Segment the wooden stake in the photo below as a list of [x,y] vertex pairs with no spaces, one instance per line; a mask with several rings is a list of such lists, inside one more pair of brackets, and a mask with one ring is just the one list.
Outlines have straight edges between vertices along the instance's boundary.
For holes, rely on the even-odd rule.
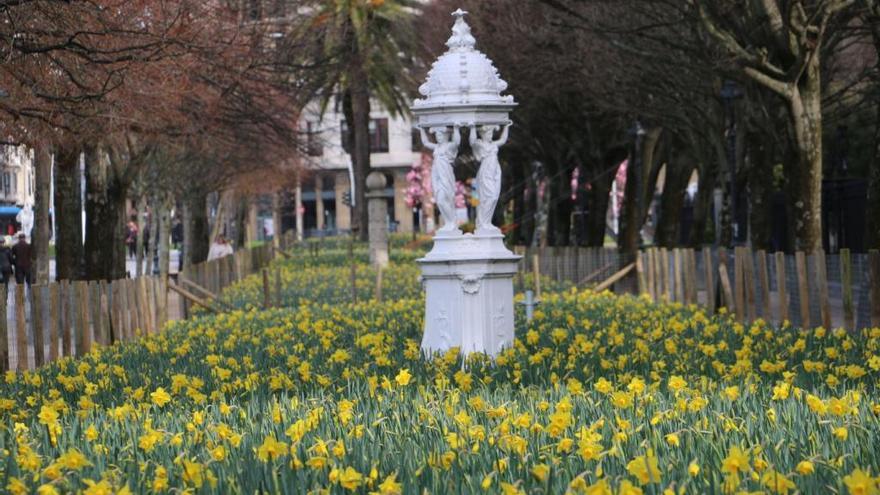
[[709,309],[710,313],[714,313],[716,309],[715,300],[715,288],[714,267],[711,250],[708,246],[704,246],[702,250],[703,254],[705,278],[705,283],[707,302],[706,307]]
[[771,322],[770,286],[766,252],[762,250],[757,251],[758,269],[758,277],[760,285],[762,304],[762,316],[767,322]]
[[57,282],[48,284],[49,292],[49,346],[48,363],[57,360],[59,356],[60,336],[58,323],[61,316],[60,311],[61,305],[59,289],[59,285]]
[[626,266],[604,281],[595,287],[593,290],[597,292],[601,292],[607,289],[635,269],[635,263],[631,263]]
[[807,277],[807,270],[805,253],[799,250],[795,255],[800,305],[801,319],[801,326],[806,329],[811,328],[810,318],[809,297],[809,293]]
[[754,262],[750,248],[744,247],[741,250],[743,273],[743,280],[746,306],[745,311],[748,323],[756,320],[756,294],[754,270]]
[[852,273],[851,253],[849,249],[841,249],[840,253],[842,293],[844,318],[844,325],[847,330],[855,330],[855,316],[853,300]]
[[869,253],[869,271],[871,311],[870,321],[873,328],[880,328],[880,251],[872,249]]
[[33,331],[34,353],[34,359],[35,367],[39,367],[43,365],[45,361],[44,356],[45,351],[44,342],[44,326],[43,309],[44,305],[42,285],[31,285],[31,319]]
[[830,330],[832,326],[831,311],[829,297],[827,273],[826,260],[824,251],[820,249],[814,252],[814,261],[816,269],[816,281],[818,285],[819,293],[820,312],[823,324],[823,327]]
[[208,302],[198,297],[175,284],[172,283],[167,287],[171,290],[177,293],[191,302],[204,308],[212,312],[217,313],[217,309]]
[[532,260],[533,258],[533,273],[535,289],[535,294],[537,299],[540,299],[541,293],[541,280],[540,259],[538,254],[534,254]]
[[83,356],[91,351],[91,332],[89,318],[89,299],[88,284],[84,281],[76,281],[76,292],[79,304],[78,312],[79,320],[79,330],[77,348],[77,356]]
[[684,298],[683,281],[684,279],[683,274],[684,268],[683,266],[682,251],[679,247],[673,250],[674,272],[674,301],[681,303],[685,303]]
[[781,325],[789,319],[789,301],[786,287],[787,283],[786,272],[786,267],[785,252],[775,252],[775,259],[777,283],[777,288],[779,304],[779,324]]
[[18,370],[27,370],[29,367],[29,358],[27,332],[27,326],[25,308],[25,284],[18,284],[15,288],[15,306],[16,332],[17,338],[16,343],[18,360],[17,367]]
[[733,295],[726,262],[719,263],[718,269],[719,273],[719,279],[723,294],[724,306],[730,311],[734,303],[734,297]]
[[10,354],[9,349],[7,313],[8,305],[8,301],[7,286],[4,284],[0,286],[0,315],[0,372],[6,372],[9,368],[9,360]]

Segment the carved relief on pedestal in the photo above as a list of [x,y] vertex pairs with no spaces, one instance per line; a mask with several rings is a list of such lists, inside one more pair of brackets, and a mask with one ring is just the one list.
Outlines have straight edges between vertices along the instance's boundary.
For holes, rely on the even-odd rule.
[[450,324],[447,310],[444,308],[439,311],[435,317],[435,321],[437,325],[439,340],[440,338],[440,348],[445,349],[452,346],[452,338],[450,330]]
[[460,281],[462,289],[466,294],[475,294],[479,292],[481,285],[481,277],[474,275],[468,275],[460,277]]

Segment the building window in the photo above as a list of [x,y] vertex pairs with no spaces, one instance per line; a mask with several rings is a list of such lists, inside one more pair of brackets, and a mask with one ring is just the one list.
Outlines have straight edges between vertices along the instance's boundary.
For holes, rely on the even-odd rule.
[[9,196],[11,191],[11,180],[10,173],[8,172],[4,172],[3,175],[3,179],[2,184],[4,195]]
[[323,155],[323,144],[321,140],[320,128],[317,122],[307,122],[307,151],[309,156],[317,157]]
[[[369,126],[369,147],[371,153],[383,153],[389,151],[388,118],[382,118],[380,119],[371,119]],[[344,119],[341,123],[341,136],[342,146],[345,152],[350,154],[351,150],[350,135],[347,123]]]
[[12,175],[12,191],[13,195],[18,193],[17,188],[17,173],[13,172]]

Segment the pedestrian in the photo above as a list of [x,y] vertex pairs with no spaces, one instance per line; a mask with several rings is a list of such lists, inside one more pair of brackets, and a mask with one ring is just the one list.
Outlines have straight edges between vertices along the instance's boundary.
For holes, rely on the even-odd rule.
[[208,256],[208,261],[221,258],[233,254],[233,249],[223,235],[218,235],[215,240],[215,242],[211,244]]
[[32,250],[31,245],[27,242],[25,233],[18,234],[18,242],[11,248],[15,273],[16,283],[20,284],[27,283],[29,286],[32,282],[31,274],[32,260]]
[[134,215],[132,215],[126,227],[126,237],[125,242],[128,248],[128,256],[133,259],[136,257],[138,226],[136,222],[137,217]]
[[[0,236],[0,280],[6,287],[13,274],[13,260],[11,250],[7,244],[4,236]],[[5,301],[3,301],[4,305]]]

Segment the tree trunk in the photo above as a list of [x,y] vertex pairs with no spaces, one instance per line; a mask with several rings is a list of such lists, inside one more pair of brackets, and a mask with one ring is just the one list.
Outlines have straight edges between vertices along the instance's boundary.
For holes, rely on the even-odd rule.
[[99,147],[91,146],[86,149],[86,229],[84,273],[86,278],[93,280],[115,280],[126,277],[125,227],[126,221],[126,205],[128,186],[115,175],[106,155]]
[[350,150],[353,169],[355,191],[354,204],[351,215],[351,228],[358,232],[358,236],[361,241],[368,241],[368,212],[365,195],[366,179],[371,170],[369,133],[370,113],[369,91],[367,85],[366,75],[360,70],[354,70],[352,74],[352,81],[349,91],[350,96],[349,101],[351,105],[346,105],[346,119],[349,123],[350,141],[351,145]]
[[234,245],[236,249],[242,249],[246,247],[248,241],[247,230],[249,211],[249,197],[241,193],[238,198],[235,219],[235,234]]
[[140,277],[143,273],[144,249],[145,230],[149,224],[149,218],[145,216],[147,204],[146,197],[142,192],[137,199],[136,206],[136,210],[138,229],[136,239],[136,258],[135,277]]
[[[874,131],[874,137],[873,150],[868,181],[868,205],[866,218],[867,224],[867,249],[880,249],[880,98],[878,98],[876,105],[877,118]],[[878,37],[877,44],[880,49],[880,37]]]
[[164,198],[159,205],[159,230],[157,242],[159,261],[159,271],[161,279],[167,282],[168,276],[170,269],[170,252],[171,248],[170,241],[171,220],[170,213],[170,201]]
[[150,228],[149,237],[144,239],[147,244],[146,255],[147,257],[145,274],[149,276],[155,272],[157,267],[153,267],[157,262],[158,250],[157,252],[158,244],[157,242],[159,233],[159,203],[158,198],[154,195],[151,199],[151,209],[152,213],[150,219]]
[[714,229],[707,236],[707,229],[710,225],[709,222],[715,184],[717,174],[710,168],[708,161],[704,159],[702,166],[699,170],[698,185],[697,193],[694,204],[693,221],[688,241],[688,245],[693,248],[699,248],[706,243],[715,242]]
[[798,166],[801,173],[796,176],[798,181],[796,187],[797,199],[794,204],[795,217],[788,220],[794,224],[796,248],[811,253],[822,248],[822,220],[821,216],[822,186],[822,132],[821,91],[818,60],[808,66],[804,84],[795,91],[790,101],[791,112],[798,156]]
[[56,158],[54,200],[55,207],[56,241],[56,280],[75,280],[81,277],[81,264],[83,256],[80,171],[79,164],[80,150],[73,147],[63,147]]
[[[606,221],[611,188],[616,176],[616,170],[614,173],[604,174],[591,180],[590,185],[590,189],[587,195],[586,246],[596,247],[600,247],[604,245],[606,229]],[[607,161],[603,163],[603,170],[607,170],[611,165]]]
[[35,151],[35,185],[34,226],[32,236],[34,279],[36,284],[47,284],[49,280],[49,243],[51,235],[51,228],[49,215],[52,162],[52,157],[49,147],[45,145],[39,145]]
[[570,232],[572,207],[570,181],[569,172],[557,161],[552,168],[548,166],[547,200],[548,204],[547,233],[547,245],[554,246],[564,246],[570,244]]
[[526,213],[525,198],[526,182],[524,170],[520,163],[511,163],[509,167],[512,185],[511,190],[511,198],[513,202],[513,220],[511,226],[510,237],[514,245],[522,245],[526,244],[524,237],[523,221]]
[[[184,219],[185,223],[184,248],[186,259],[189,265],[197,264],[206,261],[210,247],[208,218],[207,213],[207,193],[198,189],[191,189],[184,199]],[[281,235],[277,231],[275,235]]]
[[694,167],[692,154],[685,149],[670,159],[666,165],[665,183],[660,202],[660,212],[657,226],[656,243],[661,246],[670,248],[678,246],[680,239],[681,216],[684,203],[685,193]]
[[754,249],[767,250],[772,249],[772,217],[773,173],[772,158],[763,139],[757,135],[749,135],[748,139],[749,163],[748,173],[749,221],[749,231],[751,244]]

